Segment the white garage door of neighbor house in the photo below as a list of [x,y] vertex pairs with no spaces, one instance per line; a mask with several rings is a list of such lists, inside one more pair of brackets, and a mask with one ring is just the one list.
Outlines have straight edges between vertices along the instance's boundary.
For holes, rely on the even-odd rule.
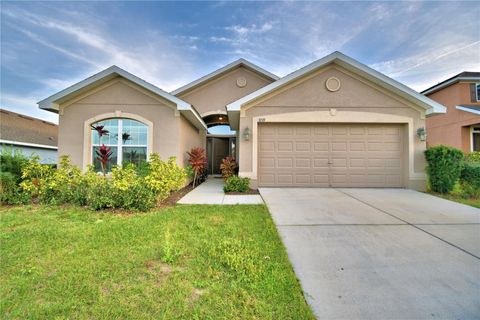
[[313,187],[403,187],[404,126],[400,124],[332,124],[310,123],[259,123],[258,148],[258,186]]

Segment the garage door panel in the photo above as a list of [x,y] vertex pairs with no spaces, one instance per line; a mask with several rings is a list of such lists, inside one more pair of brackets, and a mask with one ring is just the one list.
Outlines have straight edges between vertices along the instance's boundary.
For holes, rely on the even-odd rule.
[[294,127],[288,126],[278,126],[276,131],[277,135],[282,136],[289,136],[289,137],[293,135],[294,131]]
[[392,124],[325,124],[311,123],[307,124],[269,123],[260,123],[259,127],[258,146],[258,180],[260,186],[299,186],[370,187],[402,187],[403,153],[403,126]]
[[281,184],[292,185],[293,183],[293,177],[294,175],[290,173],[287,174],[283,173],[278,173],[277,176],[277,183],[283,185]]
[[275,174],[273,173],[260,173],[258,177],[258,181],[260,185],[274,185],[276,184],[275,179]]
[[263,152],[274,152],[275,150],[275,142],[273,141],[262,141],[260,142],[259,143],[259,150],[261,150]]
[[274,169],[275,167],[275,157],[271,157],[269,158],[265,157],[261,157],[260,159],[259,157],[259,166],[263,169]]
[[400,169],[401,167],[401,162],[399,158],[395,158],[393,159],[385,159],[386,167],[389,168],[396,169]]
[[295,167],[298,168],[305,168],[310,169],[312,167],[311,164],[311,159],[307,158],[296,158],[295,161]]
[[328,169],[329,167],[329,160],[326,156],[325,158],[314,158],[313,161],[313,168],[321,168]]
[[366,128],[362,126],[354,126],[352,127],[348,127],[350,136],[361,136],[363,137],[366,133]]
[[297,141],[295,144],[295,151],[300,152],[310,152],[311,150],[311,143],[308,141]]
[[277,144],[277,151],[280,152],[289,152],[293,151],[293,142],[289,141],[285,142],[286,141],[279,141]]
[[277,164],[276,168],[281,168],[286,169],[284,168],[293,169],[294,167],[293,162],[293,158],[277,158]]
[[314,128],[313,132],[315,136],[324,136],[329,135],[330,132],[329,127],[322,127],[314,126]]
[[365,142],[359,141],[351,141],[349,145],[349,151],[365,151],[366,147],[365,146]]
[[332,142],[331,145],[331,150],[334,151],[347,151],[347,143],[345,142]]
[[302,127],[297,126],[296,128],[295,126],[295,134],[298,136],[303,136],[308,135],[308,137],[311,133],[311,129],[313,129],[309,126],[300,126]]
[[343,126],[332,126],[331,132],[333,136],[346,136],[348,132],[348,128]]
[[314,152],[325,151],[329,151],[329,142],[327,141],[323,142],[313,142],[313,146],[314,146],[313,150]]

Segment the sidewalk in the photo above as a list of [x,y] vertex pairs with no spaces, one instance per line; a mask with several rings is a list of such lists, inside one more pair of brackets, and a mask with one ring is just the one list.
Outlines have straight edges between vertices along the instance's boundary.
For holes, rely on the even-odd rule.
[[223,189],[223,182],[222,178],[209,177],[206,181],[194,189],[177,202],[179,204],[223,204],[227,205],[242,204],[262,204],[264,203],[260,195],[225,195]]

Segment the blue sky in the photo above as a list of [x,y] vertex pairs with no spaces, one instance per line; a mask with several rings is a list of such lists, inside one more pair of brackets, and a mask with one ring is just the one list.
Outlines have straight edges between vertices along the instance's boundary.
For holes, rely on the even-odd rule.
[[285,75],[336,50],[340,51],[419,91],[464,70],[480,71],[480,2],[188,2],[9,2],[1,1],[1,107],[7,109],[56,122],[57,115],[37,109],[36,102],[111,65],[115,64],[167,91],[171,91],[236,59],[242,57],[280,76]]

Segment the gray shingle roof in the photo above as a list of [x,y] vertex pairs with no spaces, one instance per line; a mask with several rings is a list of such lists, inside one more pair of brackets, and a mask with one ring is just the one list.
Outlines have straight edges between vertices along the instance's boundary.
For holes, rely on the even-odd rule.
[[56,124],[39,119],[20,114],[10,111],[4,109],[0,109],[0,139],[19,142],[52,146],[57,146],[58,142],[58,127]]
[[478,72],[464,71],[452,77],[442,81],[426,89],[421,92],[423,94],[427,94],[432,93],[444,87],[459,81],[459,80],[466,79],[474,79],[480,81],[480,72]]

